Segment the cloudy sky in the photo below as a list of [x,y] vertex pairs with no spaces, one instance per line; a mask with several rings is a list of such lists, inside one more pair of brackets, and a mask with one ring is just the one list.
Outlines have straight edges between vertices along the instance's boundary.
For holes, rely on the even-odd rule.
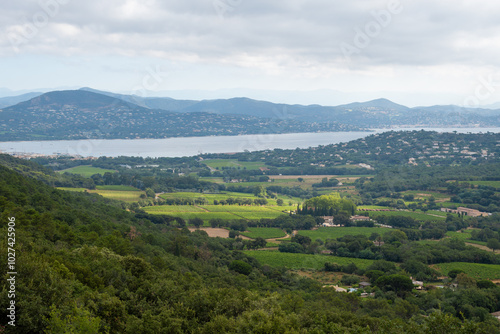
[[0,7],[0,86],[15,92],[40,89],[87,87],[117,92],[190,98],[246,96],[282,102],[334,104],[385,97],[406,105],[454,104],[483,105],[500,101],[500,2],[496,0],[360,0],[354,1],[310,0],[194,0],[105,0],[24,0],[20,1],[3,1]]

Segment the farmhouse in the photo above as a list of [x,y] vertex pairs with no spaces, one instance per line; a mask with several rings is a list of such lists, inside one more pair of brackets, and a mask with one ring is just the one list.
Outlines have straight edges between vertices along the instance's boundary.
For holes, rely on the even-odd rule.
[[371,283],[363,281],[364,282],[360,282],[359,284],[360,288],[365,288],[371,286]]
[[423,288],[424,283],[421,281],[414,280],[412,277],[412,282],[415,287],[416,285],[416,289],[418,290],[422,290]]
[[342,226],[338,224],[334,224],[334,217],[332,216],[321,216],[323,217],[320,217],[324,219],[324,223],[321,225],[324,227],[338,227]]

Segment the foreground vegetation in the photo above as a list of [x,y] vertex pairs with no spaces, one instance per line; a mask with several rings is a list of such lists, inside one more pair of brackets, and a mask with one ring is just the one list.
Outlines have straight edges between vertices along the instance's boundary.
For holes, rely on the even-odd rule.
[[[363,299],[357,296],[323,289],[318,283],[263,264],[243,253],[236,251],[238,240],[208,238],[205,234],[176,228],[174,220],[161,223],[142,213],[127,212],[114,202],[93,194],[60,191],[0,166],[1,216],[5,223],[10,216],[16,219],[16,249],[21,250],[17,257],[17,271],[22,280],[17,281],[16,327],[6,326],[5,331],[11,333],[52,333],[69,332],[110,333],[200,333],[283,332],[325,333],[335,331],[357,333],[388,333],[401,332],[424,333],[438,324],[444,333],[492,333],[499,330],[498,322],[472,310],[465,321],[455,317],[455,310],[435,311],[423,295],[417,298],[405,293],[391,294],[389,288],[380,289],[380,299]],[[2,239],[0,254],[4,266],[7,258],[6,239]],[[2,319],[6,319],[8,299],[0,300]],[[494,295],[499,288],[490,288],[484,291]],[[2,225],[3,235],[7,234],[7,223]],[[444,301],[453,296],[440,297]]]
[[[85,176],[67,173],[55,173],[33,163],[1,156],[2,170],[0,208],[3,217],[14,215],[27,223],[20,226],[21,263],[26,263],[26,282],[19,287],[28,302],[20,302],[20,327],[28,332],[62,332],[61,328],[82,327],[91,332],[147,332],[237,333],[264,332],[429,333],[437,330],[443,333],[499,333],[498,321],[488,314],[500,310],[500,289],[497,284],[500,261],[500,194],[496,185],[500,174],[498,134],[468,135],[413,132],[380,134],[346,144],[302,150],[282,150],[173,159],[100,158],[91,162],[92,167],[112,171]],[[48,159],[34,160],[60,170],[90,163],[66,158]],[[442,207],[453,209],[461,207],[482,211],[484,218],[441,212]],[[347,295],[322,287],[318,277],[330,277],[329,284],[358,289]],[[205,232],[195,228],[203,226],[217,227],[222,238],[208,238]],[[337,227],[320,227],[330,215]],[[51,187],[71,188],[77,192],[57,191]],[[357,221],[350,218],[353,214],[370,216]],[[294,272],[313,278],[297,277]]]

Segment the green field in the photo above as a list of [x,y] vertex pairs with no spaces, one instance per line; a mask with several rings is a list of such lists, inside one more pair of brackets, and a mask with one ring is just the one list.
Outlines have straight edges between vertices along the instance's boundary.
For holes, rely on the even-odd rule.
[[286,233],[282,230],[278,228],[267,228],[262,227],[258,228],[248,228],[249,232],[241,233],[243,235],[254,239],[260,237],[266,239],[278,238],[285,237]]
[[173,206],[153,206],[142,208],[149,213],[158,214],[164,214],[168,215],[178,213],[198,213],[207,212],[201,208],[202,207],[185,205],[179,206],[171,205]]
[[99,190],[88,190],[88,192],[92,193],[96,193],[103,196],[104,197],[112,199],[117,200],[123,201],[129,203],[137,202],[142,199],[140,197],[141,194],[145,194],[145,192],[139,190],[131,191],[106,190],[101,190],[97,189]]
[[59,171],[57,172],[61,173],[68,172],[68,173],[77,174],[81,175],[85,177],[89,177],[95,174],[99,174],[103,175],[107,172],[113,173],[117,171],[113,170],[98,168],[90,166],[78,166],[76,167],[75,167]]
[[57,187],[57,189],[62,190],[68,191],[83,192],[87,191],[87,189],[85,188],[77,188],[61,187]]
[[404,195],[411,194],[416,198],[423,199],[428,199],[432,196],[433,197],[437,200],[441,200],[443,199],[450,198],[450,195],[448,194],[435,191],[428,191],[412,190],[408,190],[410,191],[405,191],[400,194]]
[[495,188],[500,189],[500,181],[465,181],[467,182],[474,185],[478,185],[494,187]]
[[[357,207],[358,210],[363,209],[387,209],[389,208],[384,206],[370,205],[361,205]],[[359,214],[363,214],[364,212],[361,211],[357,213]]]
[[[265,187],[272,185],[286,187],[298,187],[311,190],[313,189],[312,185],[315,183],[320,183],[323,178],[337,178],[343,185],[332,188],[313,188],[321,193],[330,193],[334,188],[337,192],[339,189],[352,190],[354,186],[354,181],[363,176],[361,175],[352,176],[348,175],[305,175],[270,175],[270,182],[250,182],[228,183],[225,184],[238,185],[248,187],[260,186],[261,185]],[[218,183],[224,183],[223,179],[219,177],[203,177],[202,180]],[[302,181],[297,180],[301,177]],[[243,164],[246,162],[240,162]]]
[[170,215],[183,218],[185,220],[197,217],[207,221],[211,219],[236,220],[244,219],[247,220],[258,220],[264,218],[272,219],[284,214],[286,214],[280,210],[287,210],[288,207],[258,206],[223,205],[209,205],[193,206],[189,205],[177,206],[164,205],[160,206],[147,207],[143,208],[147,213],[156,214]]
[[373,228],[367,227],[320,227],[316,230],[302,230],[298,232],[298,234],[309,237],[313,240],[320,239],[324,241],[327,239],[334,239],[348,235],[364,235],[369,236],[373,233],[377,233],[381,235],[388,231],[392,230],[388,228],[374,227]]
[[257,259],[261,264],[268,265],[272,267],[286,267],[290,269],[312,269],[319,270],[323,269],[326,262],[332,263],[336,263],[340,265],[345,265],[353,263],[359,268],[365,268],[372,264],[373,260],[362,259],[354,258],[338,257],[327,255],[294,254],[292,253],[282,253],[278,251],[244,251],[244,253]]
[[96,193],[106,198],[123,201],[129,203],[137,202],[141,199],[140,195],[145,194],[145,192],[133,187],[117,185],[118,186],[96,186],[96,190],[90,190],[83,188],[78,188],[58,187],[58,189],[69,191],[83,192]]
[[500,279],[500,265],[486,264],[472,263],[456,262],[451,263],[444,263],[433,265],[431,266],[441,272],[443,275],[447,275],[448,272],[453,269],[460,269],[464,271],[468,276],[478,279],[488,279],[492,280],[496,279]]
[[131,186],[119,185],[109,185],[105,186],[96,186],[96,189],[99,190],[103,190],[122,191],[140,191],[139,189]]
[[202,181],[206,181],[216,183],[224,183],[224,179],[221,177],[200,177],[199,179]]
[[[288,175],[284,176],[270,176],[273,185],[277,185],[287,187],[294,187],[296,186],[305,189],[313,189],[312,184],[316,183],[320,183],[325,176],[328,179],[335,178],[340,181],[343,185],[335,188],[343,187],[348,186],[353,184],[355,180],[359,179],[363,175],[357,175],[353,176],[347,175],[314,175],[309,176],[297,175],[292,176],[293,175]],[[297,180],[302,177],[303,181],[301,183]],[[321,189],[326,189],[324,188],[318,188]],[[331,187],[327,189],[332,189]]]
[[446,213],[438,211],[429,211],[426,213],[417,210],[416,212],[410,211],[381,211],[373,212],[360,211],[359,214],[368,215],[372,218],[378,216],[401,216],[410,217],[422,221],[437,221],[446,219]]
[[164,199],[175,198],[184,198],[188,199],[205,198],[213,204],[213,200],[224,200],[230,197],[237,198],[250,198],[252,199],[257,198],[251,194],[235,192],[230,192],[210,193],[188,192],[175,192],[171,193],[164,193],[159,196]]
[[250,170],[257,170],[262,167],[266,167],[264,162],[251,162],[239,161],[235,159],[211,159],[202,161],[208,166],[214,169],[222,169],[222,167],[235,168],[245,169]]
[[[203,198],[207,200],[209,204],[214,204],[215,200],[219,201],[228,199],[229,198],[247,198],[253,200],[257,198],[252,194],[248,193],[232,192],[208,193],[187,192],[176,192],[172,193],[164,193],[160,195],[161,198],[166,199],[194,199]],[[302,202],[299,198],[291,198],[287,196],[278,195],[277,199],[282,199],[286,206],[278,207],[276,199],[267,198],[268,204],[270,206],[275,206],[278,208],[283,208],[280,210],[295,210],[297,204]],[[290,200],[292,203],[292,207],[288,206]]]
[[468,230],[464,232],[460,232],[448,231],[446,234],[447,237],[454,238],[465,241],[470,242],[470,240],[467,240],[471,238],[470,230]]

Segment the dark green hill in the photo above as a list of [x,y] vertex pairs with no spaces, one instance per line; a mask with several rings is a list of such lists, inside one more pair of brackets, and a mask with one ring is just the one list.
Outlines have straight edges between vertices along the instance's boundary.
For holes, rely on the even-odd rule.
[[58,187],[82,187],[90,189],[94,189],[95,187],[93,180],[79,175],[66,173],[64,174],[56,173],[51,169],[42,166],[36,163],[26,160],[18,159],[6,154],[0,154],[0,166],[3,166],[24,176],[35,179],[51,186]]

